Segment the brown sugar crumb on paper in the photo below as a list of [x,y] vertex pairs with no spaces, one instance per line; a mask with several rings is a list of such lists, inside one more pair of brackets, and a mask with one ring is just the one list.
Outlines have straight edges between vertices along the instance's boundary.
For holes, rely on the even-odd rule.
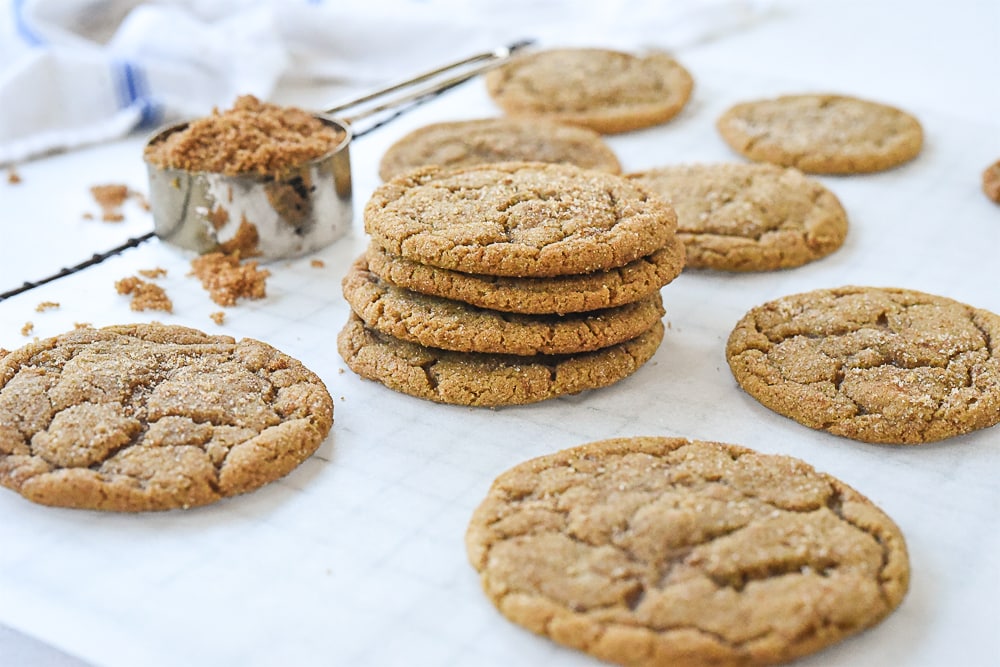
[[36,312],[43,312],[47,310],[60,308],[60,304],[58,302],[48,301],[43,301],[35,307]]
[[121,279],[115,282],[115,288],[119,294],[133,296],[129,307],[134,311],[156,310],[173,313],[173,304],[162,287],[133,276]]
[[12,166],[7,168],[7,182],[12,185],[21,183],[22,179],[18,171]]
[[[91,193],[95,201],[102,209],[101,219],[106,222],[119,222],[125,220],[121,208],[128,199],[135,199],[144,210],[149,210],[149,205],[144,195],[133,190],[123,184],[106,184],[104,185],[95,185],[90,188]],[[83,217],[87,219],[93,219],[93,214],[85,213]]]
[[138,271],[139,274],[144,277],[150,279],[154,279],[164,277],[167,275],[167,270],[160,267],[156,267],[152,269],[143,269]]
[[319,259],[312,259],[310,262],[310,266],[314,268],[324,268],[326,263]]
[[222,311],[218,311],[210,314],[209,316],[215,324],[220,325],[224,324],[225,318],[225,313]]
[[34,325],[32,321],[28,321],[21,327],[21,335],[25,337],[30,336],[34,329]]
[[191,122],[186,128],[169,134],[146,148],[145,157],[152,164],[160,167],[232,175],[244,173],[272,174],[297,166],[328,153],[340,143],[344,136],[343,132],[322,122],[309,112],[293,107],[283,107],[263,102],[250,94],[236,99],[232,108],[221,112],[216,108],[211,115]]
[[258,262],[250,261],[241,264],[238,253],[229,255],[219,252],[213,252],[194,258],[191,262],[192,270],[190,274],[198,278],[214,302],[225,307],[236,305],[237,298],[261,299],[266,296],[266,278],[270,275],[270,271],[258,268]]
[[1000,204],[1000,160],[994,163],[985,169],[982,175],[982,189],[988,198],[996,203]]

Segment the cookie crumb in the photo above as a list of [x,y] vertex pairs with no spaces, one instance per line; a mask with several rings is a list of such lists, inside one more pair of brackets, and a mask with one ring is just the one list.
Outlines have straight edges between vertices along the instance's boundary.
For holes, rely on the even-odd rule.
[[48,301],[43,301],[35,307],[36,312],[43,312],[47,310],[60,308],[60,304],[58,302]]
[[307,111],[293,107],[283,107],[263,102],[251,95],[237,97],[232,108],[221,112],[216,107],[210,115],[189,123],[186,128],[169,134],[146,148],[145,157],[150,163],[160,167],[234,175],[244,173],[273,174],[297,166],[328,153],[340,143],[344,136],[343,132],[326,124]]
[[1,360],[10,353],[10,350],[0,347],[0,360]]
[[74,322],[74,329],[87,329],[92,328],[92,324],[88,322]]
[[225,313],[222,311],[218,311],[210,314],[209,317],[218,325],[222,325],[225,320]]
[[12,185],[21,183],[22,179],[19,173],[14,166],[10,166],[7,170],[7,182]]
[[1000,160],[994,163],[985,169],[982,175],[982,188],[987,197],[994,202],[1000,204]]
[[270,271],[258,268],[258,262],[252,261],[241,263],[239,253],[229,254],[213,252],[192,259],[191,264],[192,270],[189,274],[198,278],[214,302],[225,307],[236,305],[237,298],[261,299],[266,296],[266,278],[270,275]]
[[142,269],[137,272],[145,278],[154,279],[167,276],[167,270],[160,267],[156,267],[152,269]]
[[134,311],[157,310],[172,313],[173,309],[172,302],[166,294],[162,287],[133,276],[121,279],[115,282],[115,288],[119,294],[133,296],[129,307]]
[[21,327],[21,335],[25,337],[30,336],[34,329],[34,325],[32,321],[28,321]]
[[314,268],[325,268],[325,261],[318,259],[312,259],[310,262],[310,266]]

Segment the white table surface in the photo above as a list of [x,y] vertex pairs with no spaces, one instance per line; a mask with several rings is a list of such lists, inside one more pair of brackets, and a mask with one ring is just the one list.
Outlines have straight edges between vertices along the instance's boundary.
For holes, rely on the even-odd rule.
[[[978,190],[981,169],[1000,157],[1000,2],[825,1],[780,3],[756,25],[677,53],[697,80],[693,101],[676,120],[662,127],[608,138],[628,171],[677,162],[737,160],[714,132],[714,119],[733,102],[788,92],[833,91],[876,99],[908,109],[924,122],[927,146],[915,163],[879,175],[820,179],[844,202],[852,227],[844,248],[825,260],[790,271],[745,275],[687,272],[663,290],[669,328],[657,356],[634,376],[612,387],[530,406],[491,410],[443,406],[404,396],[355,376],[337,356],[334,337],[349,313],[338,286],[344,270],[366,243],[358,213],[377,182],[377,160],[394,139],[426,122],[497,114],[476,80],[359,139],[352,147],[357,212],[351,234],[311,257],[272,264],[267,299],[231,307],[221,327],[207,317],[218,308],[186,273],[190,256],[155,241],[0,304],[0,347],[12,349],[27,342],[20,329],[30,320],[38,337],[57,335],[80,321],[100,325],[155,320],[265,340],[302,360],[325,380],[335,400],[335,429],[317,454],[286,478],[248,495],[192,511],[130,516],[45,508],[0,489],[0,665],[590,665],[593,660],[526,633],[501,617],[480,592],[477,577],[465,560],[462,538],[470,514],[496,475],[524,459],[606,437],[656,434],[718,440],[798,457],[858,488],[894,518],[907,538],[912,568],[911,589],[899,609],[878,627],[798,663],[806,666],[1000,666],[1000,484],[997,428],[921,447],[872,446],[812,431],[766,410],[739,390],[724,363],[724,342],[733,325],[750,307],[785,294],[846,284],[891,285],[929,291],[1000,313],[1000,210]],[[20,165],[21,185],[0,184],[0,291],[34,280],[151,229],[148,214],[127,205],[125,222],[116,225],[81,218],[84,211],[98,212],[87,191],[91,184],[125,182],[145,192],[141,136]],[[155,265],[169,269],[162,284],[174,301],[175,314],[131,312],[113,281]],[[305,103],[322,99],[323,90],[284,90],[279,101]],[[41,301],[60,302],[56,310],[35,312]]]

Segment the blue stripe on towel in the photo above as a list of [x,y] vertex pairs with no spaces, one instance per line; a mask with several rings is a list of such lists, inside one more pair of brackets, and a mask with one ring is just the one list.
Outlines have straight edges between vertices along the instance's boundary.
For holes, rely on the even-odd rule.
[[116,61],[118,80],[118,90],[119,106],[123,108],[139,105],[141,109],[139,127],[147,127],[157,124],[161,116],[161,110],[149,94],[147,78],[143,69],[137,65],[127,61]]
[[44,44],[45,40],[43,39],[29,26],[24,17],[23,11],[26,0],[12,0],[11,7],[13,15],[14,24],[17,31],[25,41],[32,46],[38,46]]

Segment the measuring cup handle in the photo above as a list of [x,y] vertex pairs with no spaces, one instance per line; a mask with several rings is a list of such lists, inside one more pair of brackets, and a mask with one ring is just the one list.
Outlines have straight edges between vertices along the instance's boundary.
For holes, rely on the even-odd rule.
[[[487,52],[480,53],[442,66],[328,109],[322,112],[327,115],[338,115],[349,109],[371,102],[382,101],[376,105],[339,119],[349,124],[377,113],[443,90],[459,84],[479,74],[499,66],[511,58],[516,52],[533,44],[535,40],[523,39]],[[434,81],[435,78],[458,70],[462,70],[458,74]],[[397,92],[402,92],[398,97],[385,97]],[[424,86],[413,88],[418,84],[433,81]]]

